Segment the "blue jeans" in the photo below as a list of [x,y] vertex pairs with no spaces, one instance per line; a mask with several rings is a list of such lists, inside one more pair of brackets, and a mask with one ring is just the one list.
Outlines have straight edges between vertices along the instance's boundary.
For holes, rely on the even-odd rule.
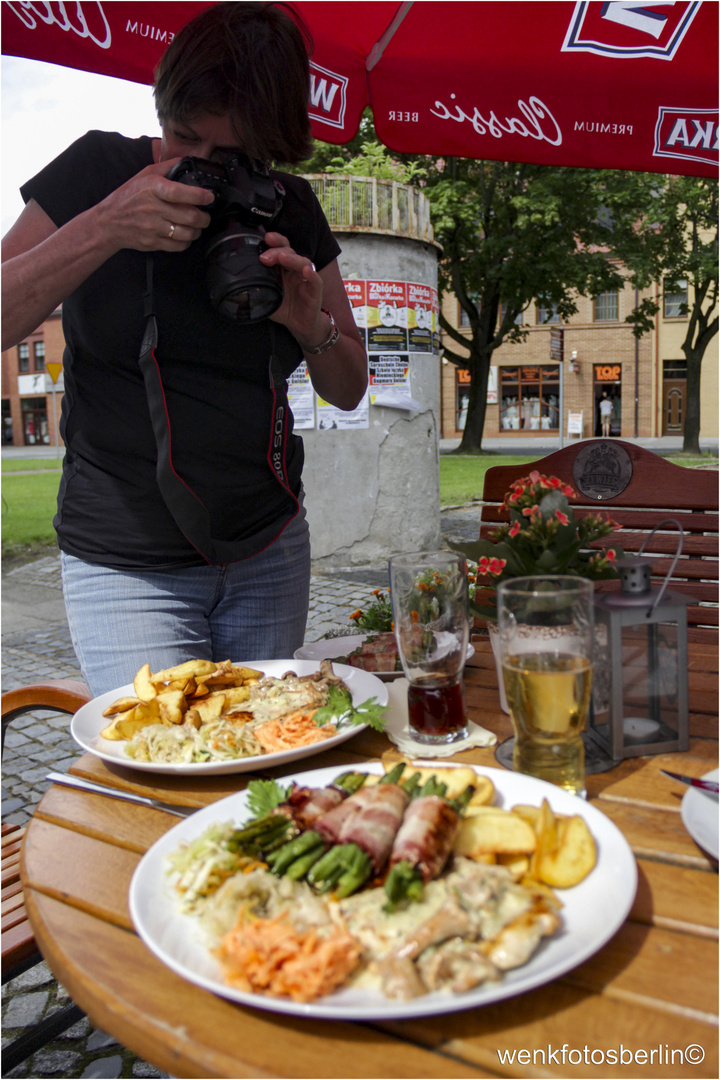
[[178,570],[129,571],[104,568],[61,553],[63,591],[72,641],[84,678],[94,697],[132,682],[138,669],[147,661],[154,672],[190,659],[249,661],[290,658],[304,640],[309,601],[310,565],[309,529],[302,507],[275,542],[253,557],[223,566],[201,566]]

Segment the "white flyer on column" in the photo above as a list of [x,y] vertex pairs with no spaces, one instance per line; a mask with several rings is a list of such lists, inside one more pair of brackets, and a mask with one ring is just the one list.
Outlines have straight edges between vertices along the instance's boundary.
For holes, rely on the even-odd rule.
[[313,429],[315,425],[314,404],[314,393],[306,363],[304,359],[299,366],[291,375],[288,380],[288,399],[294,420],[294,429]]

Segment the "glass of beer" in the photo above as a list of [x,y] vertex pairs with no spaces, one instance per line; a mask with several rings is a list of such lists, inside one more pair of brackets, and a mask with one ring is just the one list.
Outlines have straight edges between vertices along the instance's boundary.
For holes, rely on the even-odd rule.
[[447,744],[466,737],[468,732],[463,674],[470,631],[466,566],[464,557],[449,551],[430,551],[397,555],[390,559],[390,584],[395,635],[404,672],[409,682],[408,703],[410,733],[416,741],[428,744]]
[[550,782],[580,796],[586,796],[583,732],[586,728],[592,687],[593,625],[593,582],[579,577],[540,575],[511,579],[498,586],[498,618],[504,682],[515,735],[513,766],[515,770]]

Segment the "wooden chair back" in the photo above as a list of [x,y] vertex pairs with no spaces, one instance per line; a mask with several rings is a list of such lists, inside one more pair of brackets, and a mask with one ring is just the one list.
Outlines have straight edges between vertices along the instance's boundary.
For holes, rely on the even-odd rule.
[[[21,852],[25,828],[16,824],[2,823],[2,984],[42,961],[26,911],[20,875]],[[45,711],[72,714],[92,698],[88,688],[79,680],[50,680],[6,692],[2,696],[2,741],[3,747],[7,727],[14,720],[30,712]],[[84,1015],[77,1005],[71,1004],[50,1015],[17,1039],[3,1046],[3,1065],[8,1072],[49,1041],[74,1024]]]
[[491,467],[485,475],[481,516],[480,538],[489,538],[497,526],[509,518],[502,501],[513,482],[535,470],[546,475],[552,475],[571,485],[579,496],[570,502],[577,516],[602,510],[619,523],[621,529],[594,546],[611,547],[614,539],[628,555],[637,554],[644,545],[643,556],[651,559],[654,582],[666,578],[678,545],[679,531],[667,521],[676,519],[683,528],[682,553],[671,576],[669,588],[693,599],[688,609],[689,640],[718,642],[718,471],[681,467],[642,447],[616,439],[600,439],[577,442],[529,464]]

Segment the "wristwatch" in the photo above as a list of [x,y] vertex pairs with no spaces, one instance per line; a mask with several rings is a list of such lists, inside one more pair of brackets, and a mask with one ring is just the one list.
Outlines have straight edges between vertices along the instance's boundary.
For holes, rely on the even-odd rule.
[[324,353],[333,347],[339,338],[340,334],[331,312],[324,308],[320,310],[329,317],[330,323],[330,334],[328,338],[319,345],[314,347],[302,346],[304,353],[311,355],[319,355]]

